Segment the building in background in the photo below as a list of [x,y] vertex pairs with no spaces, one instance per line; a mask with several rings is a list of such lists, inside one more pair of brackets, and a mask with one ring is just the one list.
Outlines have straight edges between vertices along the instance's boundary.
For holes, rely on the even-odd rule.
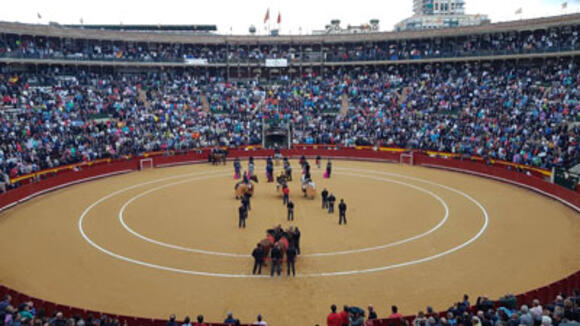
[[479,25],[491,22],[486,15],[465,15],[465,0],[413,0],[413,15],[395,25],[395,31],[420,30]]
[[368,24],[354,25],[349,25],[345,28],[340,27],[340,20],[335,19],[331,20],[330,24],[326,25],[324,30],[315,30],[311,33],[318,35],[327,34],[343,34],[366,33],[379,32],[379,19],[371,19]]

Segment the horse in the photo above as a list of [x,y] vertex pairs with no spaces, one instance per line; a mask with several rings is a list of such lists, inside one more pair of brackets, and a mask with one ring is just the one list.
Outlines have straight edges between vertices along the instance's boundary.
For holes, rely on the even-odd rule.
[[314,199],[316,195],[316,190],[314,185],[312,184],[314,183],[309,183],[305,185],[305,189],[303,189],[304,195],[305,197],[310,199]]
[[226,162],[227,152],[223,150],[214,150],[210,152],[208,156],[209,160],[212,164],[213,165],[217,165],[221,163],[226,166]]
[[[269,238],[263,238],[259,243],[264,251],[264,257],[269,258],[269,255],[270,251],[274,244]],[[266,265],[265,262],[264,265]],[[267,260],[266,258],[265,260]]]
[[221,163],[221,164],[226,165],[226,153],[210,153],[209,155],[209,159],[212,165],[217,165]]
[[257,183],[259,182],[258,179],[257,175],[251,175],[249,178],[249,180],[253,181]]
[[279,183],[277,183],[276,188],[276,192],[280,195],[282,196],[283,194],[283,185]]
[[283,194],[282,190],[285,185],[287,185],[286,176],[285,174],[282,174],[276,178],[277,185],[276,186],[276,190],[280,195],[284,195]]
[[280,175],[276,177],[276,182],[281,185],[286,184],[287,182],[287,177],[285,173],[283,172],[282,171]]
[[266,231],[267,235],[268,238],[272,237],[272,243],[276,242],[281,237],[284,232],[284,231],[281,225],[280,224]]
[[309,175],[303,175],[301,179],[302,185],[302,190],[305,198],[314,199],[316,192],[316,187],[314,181],[309,178]]
[[254,191],[254,186],[251,182],[247,184],[243,182],[240,182],[236,184],[234,188],[235,192],[235,198],[238,199],[242,198],[245,194],[253,195]]
[[275,243],[273,244],[279,249],[280,249],[282,256],[282,260],[284,259],[286,252],[287,251],[289,246],[289,242],[287,238],[285,237],[283,237]]

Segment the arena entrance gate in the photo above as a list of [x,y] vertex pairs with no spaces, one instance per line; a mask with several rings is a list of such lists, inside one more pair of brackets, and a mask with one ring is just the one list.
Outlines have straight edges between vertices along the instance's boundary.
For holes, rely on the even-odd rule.
[[263,127],[263,144],[262,144],[264,148],[291,148],[291,143],[292,127],[290,122],[285,120],[273,119],[264,121]]

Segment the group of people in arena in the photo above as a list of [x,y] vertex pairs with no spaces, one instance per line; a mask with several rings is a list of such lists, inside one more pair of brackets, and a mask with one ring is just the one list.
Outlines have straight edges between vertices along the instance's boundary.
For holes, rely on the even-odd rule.
[[252,181],[258,181],[257,177],[255,174],[255,163],[253,157],[249,157],[248,164],[248,170],[241,173],[241,164],[240,159],[236,157],[233,164],[234,168],[234,179],[243,179],[237,183],[236,187],[241,184],[247,185],[249,190],[240,196],[241,205],[238,209],[238,228],[246,228],[246,221],[249,215],[249,211],[251,210],[251,199],[253,192],[253,185]]
[[296,276],[295,262],[297,257],[301,253],[300,248],[300,243],[301,233],[298,227],[292,226],[285,230],[279,225],[267,230],[267,238],[257,243],[251,254],[254,260],[252,275],[261,274],[262,267],[266,265],[268,260],[271,265],[270,276],[273,277],[276,273],[279,277],[282,272],[282,267],[283,259],[286,259],[287,271],[287,275]]
[[[546,64],[530,62],[526,64],[503,62],[410,65],[360,69],[340,68],[323,75],[308,74],[299,78],[278,80],[276,87],[255,80],[228,82],[216,77],[207,78],[181,72],[129,73],[90,73],[82,70],[64,71],[49,68],[37,73],[0,72],[0,103],[3,107],[0,123],[0,171],[9,178],[69,163],[162,150],[182,151],[207,146],[237,146],[262,143],[262,117],[275,117],[293,122],[293,143],[331,144],[340,146],[371,145],[434,150],[482,156],[545,168],[578,162],[580,155],[578,136],[580,127],[574,123],[580,109],[578,84],[580,73],[575,60],[552,59]],[[343,96],[348,97],[348,111],[344,113],[336,101]],[[202,97],[207,97],[208,105],[225,114],[216,114],[204,109]]]
[[[267,230],[268,237],[256,245],[251,255],[254,259],[253,274],[261,274],[261,270],[268,259],[271,263],[271,276],[277,275],[281,275],[281,269],[282,261],[285,257],[287,265],[287,274],[296,276],[295,265],[295,259],[300,253],[300,231],[297,227],[291,226],[288,230],[284,230],[280,225],[271,229]],[[287,207],[288,213],[288,221],[294,221],[294,203],[289,200],[289,195],[287,183],[290,179],[284,170],[281,176],[277,178],[277,182],[282,183],[283,190],[283,204]],[[239,228],[245,228],[249,210],[251,209],[250,202],[251,195],[247,193],[241,197],[241,204],[238,210],[239,222],[238,224]],[[243,180],[239,182],[246,184],[251,184],[251,180],[258,180],[254,177],[255,165],[254,158],[250,157],[248,161],[248,172],[243,173]],[[273,180],[273,161],[271,157],[266,158],[268,181]],[[241,169],[241,163],[238,157],[234,161],[234,178],[239,178]],[[287,158],[284,158],[285,167],[290,164]]]
[[[322,209],[327,209],[329,214],[334,213],[334,210],[336,199],[335,195],[333,193],[329,193],[325,187],[321,193],[322,205]],[[339,225],[343,224],[347,224],[346,215],[347,206],[342,197],[338,206],[339,210]]]
[[163,62],[183,62],[187,59],[203,59],[209,63],[238,62],[258,62],[267,59],[283,58],[292,61],[355,61],[417,59],[433,57],[481,55],[481,53],[499,53],[504,54],[575,49],[578,45],[578,36],[579,26],[572,25],[562,27],[515,33],[485,33],[469,35],[469,37],[443,37],[433,41],[432,37],[412,40],[390,40],[374,42],[325,44],[325,50],[318,47],[305,51],[288,46],[273,47],[266,44],[249,46],[232,44],[205,45],[170,43],[105,42],[98,40],[36,37],[18,34],[0,34],[0,57],[88,60]]

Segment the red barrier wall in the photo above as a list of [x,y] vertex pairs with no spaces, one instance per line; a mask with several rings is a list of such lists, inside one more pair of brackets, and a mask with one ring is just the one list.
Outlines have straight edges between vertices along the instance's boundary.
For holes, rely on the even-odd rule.
[[447,159],[436,158],[425,155],[421,153],[414,153],[414,161],[416,165],[446,169],[454,171],[463,172],[514,184],[523,187],[530,189],[557,200],[576,210],[580,210],[580,194],[558,185],[543,180],[543,178],[528,175],[501,167],[488,165],[478,162],[474,162],[469,160]]
[[35,196],[40,195],[46,192],[64,187],[81,182],[125,172],[129,172],[138,168],[138,160],[124,160],[106,164],[92,166],[78,171],[72,171],[62,172],[54,176],[49,176],[36,182],[26,184],[0,195],[0,211],[18,203],[32,198]]
[[[523,173],[506,169],[506,165],[487,165],[478,160],[473,161],[432,157],[422,153],[414,152],[414,164],[472,174],[510,183],[533,190],[557,200],[580,212],[580,194],[543,180],[538,172],[530,176]],[[0,196],[0,211],[44,193],[74,184],[139,169],[139,160],[144,157],[136,157],[131,159],[102,162],[95,164],[83,164],[78,171],[65,169],[52,174],[42,173],[43,179],[34,182],[30,179],[26,179],[27,183]],[[359,149],[351,148],[337,149],[326,146],[300,145],[282,152],[283,156],[296,157],[302,156],[313,157],[319,155],[324,158],[365,160],[387,162],[399,162],[401,151],[397,149],[385,150]],[[542,303],[551,302],[557,293],[571,293],[573,289],[580,289],[580,270],[571,276],[543,287],[517,296],[519,304],[531,304],[532,300],[538,298]],[[96,317],[104,313],[57,304],[31,297],[0,285],[0,295],[9,294],[13,297],[13,302],[33,301],[38,311],[43,308],[47,316],[59,311],[68,316],[79,315],[85,317],[90,314]],[[152,158],[156,167],[207,162],[209,150],[173,155],[165,155],[161,152],[144,155]],[[112,315],[131,326],[165,326],[165,320],[143,318],[126,316]],[[230,149],[230,158],[252,156],[258,158],[273,155],[273,151],[259,148],[254,150],[238,149]],[[381,319],[373,322],[374,326],[400,325],[400,320]],[[405,320],[411,321],[415,316],[405,316]],[[207,325],[218,326],[225,325],[220,323],[211,323]]]

